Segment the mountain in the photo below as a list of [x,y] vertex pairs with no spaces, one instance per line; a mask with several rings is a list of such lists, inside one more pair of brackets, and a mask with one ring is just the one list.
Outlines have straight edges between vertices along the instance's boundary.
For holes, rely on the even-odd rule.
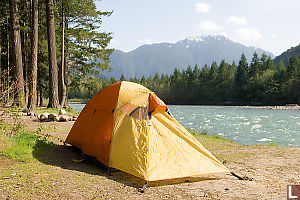
[[291,47],[291,48],[284,52],[280,55],[275,57],[274,59],[274,63],[277,64],[281,61],[286,65],[288,64],[288,59],[293,56],[300,56],[300,43],[299,45],[295,47]]
[[207,64],[210,66],[213,61],[219,62],[224,58],[226,62],[231,63],[235,60],[236,64],[240,58],[243,52],[250,63],[254,52],[257,52],[258,55],[265,53],[273,58],[273,54],[265,51],[259,48],[252,47],[248,47],[239,43],[232,41],[225,37],[220,35],[214,36],[210,35],[208,36],[190,37],[175,43],[160,43],[148,45],[143,45],[132,51],[126,53],[120,50],[116,50],[111,56],[111,62],[112,72],[103,72],[103,76],[119,78],[123,73],[126,78],[147,76],[154,75],[157,71],[158,73],[171,74],[176,66],[180,70],[190,66],[194,67],[196,63],[200,68]]

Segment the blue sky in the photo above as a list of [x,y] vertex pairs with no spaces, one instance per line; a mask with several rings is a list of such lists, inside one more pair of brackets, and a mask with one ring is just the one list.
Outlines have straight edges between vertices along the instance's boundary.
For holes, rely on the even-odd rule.
[[220,34],[224,35],[230,39],[246,45],[258,47],[278,55],[292,46],[297,46],[300,42],[300,28],[299,24],[300,14],[300,0],[218,0],[208,0],[204,1],[194,0],[102,0],[96,2],[97,8],[103,11],[109,11],[113,10],[113,14],[109,18],[104,18],[101,30],[113,33],[113,38],[110,47],[122,50],[126,52],[130,51],[143,44],[166,42],[174,43],[189,37],[212,34]]

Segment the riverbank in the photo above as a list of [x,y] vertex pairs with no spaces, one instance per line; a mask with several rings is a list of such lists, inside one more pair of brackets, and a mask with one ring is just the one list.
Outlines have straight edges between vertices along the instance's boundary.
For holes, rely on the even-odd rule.
[[[9,158],[1,153],[0,160],[0,199],[116,199],[286,199],[286,184],[300,184],[299,178],[300,174],[300,148],[294,147],[284,147],[260,145],[242,145],[216,137],[202,135],[195,137],[214,154],[228,168],[241,176],[246,176],[254,180],[240,180],[228,174],[193,177],[175,180],[150,183],[146,193],[142,194],[136,191],[144,182],[123,172],[117,172],[110,176],[98,166],[88,162],[73,163],[72,159],[79,159],[81,155],[62,145],[74,122],[40,122],[33,116],[21,116],[20,121],[25,124],[24,131],[31,133],[37,133],[46,136],[47,142],[38,143],[30,153],[33,157],[23,163]],[[1,143],[0,147],[1,151],[14,143],[2,133],[0,137]],[[14,123],[12,118],[0,118],[3,123]],[[46,149],[41,151],[40,146]]]
[[278,106],[236,106],[234,107],[243,108],[258,109],[268,109],[283,110],[300,110],[300,106],[297,104],[290,104],[292,105]]
[[[193,106],[220,106],[240,108],[253,109],[257,109],[274,110],[300,110],[300,106],[297,104],[289,104],[291,105],[279,106],[241,106],[225,105],[190,105]],[[88,101],[84,101],[80,102],[69,102],[71,106],[74,105],[82,104],[86,104],[87,102]]]
[[[284,110],[300,110],[300,105],[296,104],[277,105],[276,106],[270,105],[259,106],[251,105],[239,105],[233,104],[229,103],[231,104],[220,104],[212,105],[214,104],[209,105],[205,104],[204,105],[200,104],[173,104],[176,105],[185,105],[202,106],[227,106],[241,108],[261,109],[267,109]],[[70,102],[68,103],[73,104],[88,104],[86,103],[90,100],[86,99],[73,99],[68,101]]]

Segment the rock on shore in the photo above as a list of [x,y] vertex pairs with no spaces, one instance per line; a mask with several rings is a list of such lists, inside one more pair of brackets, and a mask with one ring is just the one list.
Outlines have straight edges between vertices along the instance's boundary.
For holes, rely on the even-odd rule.
[[77,120],[77,116],[68,116],[66,111],[65,111],[62,109],[60,109],[59,114],[50,114],[46,112],[47,113],[42,113],[37,115],[37,117],[40,121],[47,122],[55,121],[60,122],[75,121]]

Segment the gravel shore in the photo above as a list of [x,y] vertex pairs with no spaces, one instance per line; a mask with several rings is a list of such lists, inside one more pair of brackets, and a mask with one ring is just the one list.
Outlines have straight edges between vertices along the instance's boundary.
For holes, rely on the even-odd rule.
[[283,110],[300,110],[300,106],[296,104],[290,104],[292,105],[280,106],[237,106],[235,107],[244,108],[259,109],[268,109]]

